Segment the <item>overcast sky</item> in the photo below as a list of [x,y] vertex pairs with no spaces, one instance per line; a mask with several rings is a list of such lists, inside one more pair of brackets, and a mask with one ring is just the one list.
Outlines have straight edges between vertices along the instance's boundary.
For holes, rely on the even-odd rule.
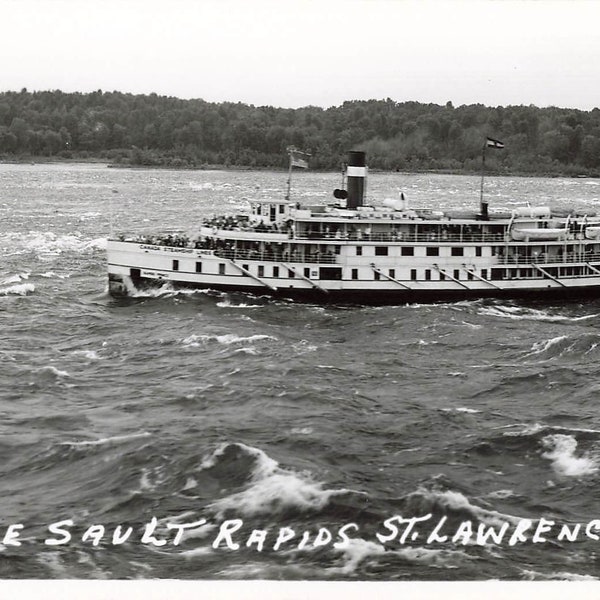
[[150,93],[219,102],[230,101],[282,107],[331,106],[353,99],[378,99],[461,104],[561,106],[589,110],[600,105],[600,0],[440,1],[371,0],[0,0],[0,91],[14,90],[113,91]]

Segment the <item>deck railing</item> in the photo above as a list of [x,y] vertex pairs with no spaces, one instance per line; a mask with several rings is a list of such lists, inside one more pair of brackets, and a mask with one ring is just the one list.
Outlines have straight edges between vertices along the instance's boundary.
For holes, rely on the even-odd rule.
[[343,235],[322,233],[323,232],[309,232],[294,236],[294,239],[301,240],[313,240],[328,243],[338,243],[347,241],[360,242],[392,242],[396,243],[405,242],[459,243],[476,242],[504,242],[505,238],[503,233],[488,233],[484,234],[466,233],[461,234],[455,233],[440,234],[432,233],[351,233]]
[[539,255],[523,256],[514,255],[502,256],[497,257],[499,265],[512,266],[527,266],[533,263],[538,264],[559,264],[566,263],[570,264],[579,263],[595,263],[600,262],[600,253],[586,253],[570,252],[561,254],[552,254],[540,253]]
[[223,258],[236,261],[250,260],[255,261],[260,260],[260,261],[292,263],[305,263],[336,264],[336,255],[328,253],[307,253],[303,256],[301,253],[292,252],[267,250],[263,251],[252,250],[214,249],[214,255]]
[[[216,256],[236,261],[249,260],[257,260],[274,262],[336,264],[337,255],[331,252],[301,252],[297,250],[288,250],[281,244],[275,244],[262,250],[254,249],[237,249],[213,247],[202,247],[196,246],[197,249],[209,250]],[[535,264],[549,264],[600,263],[600,252],[572,251],[573,252],[531,253],[527,255],[510,253],[506,254],[502,253],[494,256],[493,264],[501,266],[525,266]],[[152,245],[163,246],[179,250],[181,247],[168,244],[158,244],[153,240]],[[142,240],[122,239],[130,243],[150,243]],[[407,262],[414,260],[412,256],[403,256],[398,259]],[[561,246],[555,246],[554,250],[558,249],[562,250]],[[194,246],[187,246],[187,252]],[[470,257],[460,257],[464,261]],[[432,261],[437,257],[431,257]],[[452,257],[458,260],[459,257]]]

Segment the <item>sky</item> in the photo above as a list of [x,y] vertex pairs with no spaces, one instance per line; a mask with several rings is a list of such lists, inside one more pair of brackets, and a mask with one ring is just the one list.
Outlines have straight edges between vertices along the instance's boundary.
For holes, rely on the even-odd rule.
[[552,106],[590,110],[600,105],[600,0],[182,0],[0,0],[0,90],[61,90],[65,92],[114,91],[204,99],[210,102],[231,102],[294,108],[310,105],[326,107],[339,105],[348,100],[386,99],[441,104],[451,101],[456,106],[479,103],[489,106],[525,105]]

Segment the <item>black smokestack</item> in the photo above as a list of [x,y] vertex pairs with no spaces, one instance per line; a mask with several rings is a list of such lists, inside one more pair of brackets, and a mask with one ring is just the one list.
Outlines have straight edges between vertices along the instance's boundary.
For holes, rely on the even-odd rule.
[[350,151],[349,156],[347,170],[347,185],[348,191],[347,208],[352,209],[363,206],[363,200],[366,183],[366,173],[365,152],[357,151]]

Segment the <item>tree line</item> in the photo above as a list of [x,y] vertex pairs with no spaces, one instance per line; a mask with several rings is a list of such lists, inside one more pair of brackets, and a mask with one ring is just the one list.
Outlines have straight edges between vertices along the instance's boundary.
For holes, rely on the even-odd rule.
[[199,99],[186,100],[158,95],[136,95],[118,92],[64,93],[58,90],[30,92],[25,89],[0,93],[0,157],[4,160],[29,160],[38,157],[80,160],[93,158],[121,165],[143,165],[181,167],[210,167],[287,168],[286,148],[291,145],[311,154],[310,167],[321,170],[338,170],[349,149],[366,150],[370,168],[380,170],[475,172],[480,169],[483,144],[487,136],[503,141],[506,149],[486,153],[486,168],[497,173],[585,175],[600,176],[600,109],[586,111],[557,107],[464,105],[456,107],[450,101],[443,105],[387,100],[348,101],[339,106],[324,108],[313,106],[294,109],[226,102],[212,103]]

